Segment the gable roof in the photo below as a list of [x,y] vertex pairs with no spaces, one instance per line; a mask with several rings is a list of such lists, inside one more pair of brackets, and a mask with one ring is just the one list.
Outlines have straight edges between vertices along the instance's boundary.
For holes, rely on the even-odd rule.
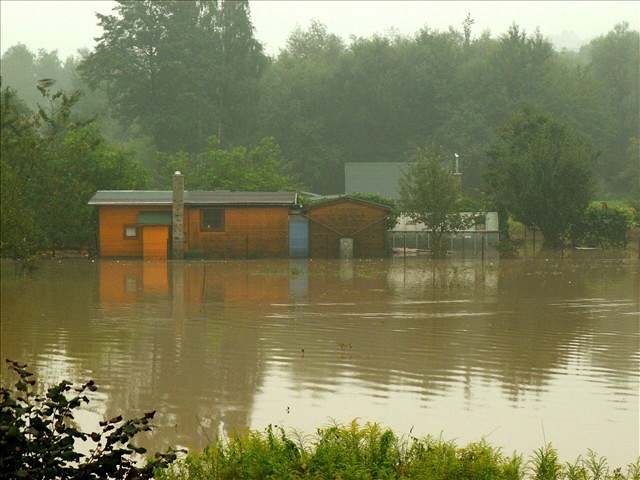
[[409,163],[399,162],[347,162],[345,165],[345,193],[374,193],[384,197],[397,200],[400,196],[400,180],[410,165]]
[[388,211],[390,211],[392,207],[375,202],[347,195],[343,195],[343,196],[325,199],[314,202],[307,206],[303,208],[303,211],[307,211],[316,208],[322,207],[333,204],[347,201],[352,202],[364,204],[370,206]]
[[[184,191],[184,205],[277,205],[290,206],[297,204],[297,192],[256,192],[238,191],[218,190],[216,191]],[[89,200],[88,205],[104,205],[165,205],[170,206],[172,202],[172,191],[110,190],[100,190]]]

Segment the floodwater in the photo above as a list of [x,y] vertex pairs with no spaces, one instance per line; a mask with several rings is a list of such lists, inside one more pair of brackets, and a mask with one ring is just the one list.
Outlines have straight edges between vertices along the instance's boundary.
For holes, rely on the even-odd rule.
[[[640,321],[640,261],[631,259],[607,259],[596,257],[499,261],[402,259],[344,262],[303,260],[204,262],[170,262],[61,260],[46,261],[31,277],[16,274],[13,265],[2,264],[1,356],[29,363],[42,380],[53,381],[65,378],[78,382],[93,378],[100,387],[80,421],[90,426],[103,416],[118,413],[133,415],[156,408],[158,430],[143,443],[154,449],[174,444],[199,449],[216,436],[274,424],[306,433],[331,422],[377,421],[405,434],[440,436],[463,443],[485,439],[511,453],[514,449],[527,454],[547,441],[557,447],[565,461],[594,448],[616,465],[630,463],[639,453]],[[11,379],[3,365],[2,382],[6,385]]]

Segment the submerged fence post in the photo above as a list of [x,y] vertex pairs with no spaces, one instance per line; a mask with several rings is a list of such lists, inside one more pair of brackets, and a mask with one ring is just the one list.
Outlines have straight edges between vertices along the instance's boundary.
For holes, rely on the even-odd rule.
[[406,231],[404,231],[403,234],[403,244],[404,256],[406,259],[406,252],[407,254],[406,245]]

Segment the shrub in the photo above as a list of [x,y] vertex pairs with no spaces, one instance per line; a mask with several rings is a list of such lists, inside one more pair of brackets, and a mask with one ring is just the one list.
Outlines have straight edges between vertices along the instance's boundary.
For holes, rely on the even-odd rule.
[[590,452],[585,459],[580,458],[573,464],[561,463],[556,452],[550,445],[538,450],[527,465],[519,455],[505,456],[500,450],[483,441],[461,447],[453,443],[432,437],[401,439],[391,431],[376,424],[358,425],[355,421],[347,425],[335,425],[319,429],[314,437],[306,440],[289,436],[280,428],[268,427],[265,432],[253,432],[224,441],[217,440],[203,452],[191,454],[157,474],[159,480],[219,480],[298,479],[389,480],[393,479],[450,480],[639,480],[640,460],[628,466],[626,470],[609,468],[605,461]]
[[[26,365],[8,360],[9,368],[20,377],[15,384],[15,392],[0,387],[0,472],[10,478],[57,479],[138,479],[153,478],[154,470],[165,468],[177,457],[175,451],[155,454],[155,459],[139,466],[135,455],[144,454],[146,450],[135,445],[132,440],[140,432],[152,430],[151,422],[156,412],[145,413],[142,417],[126,420],[119,416],[100,422],[101,429],[97,432],[85,433],[75,425],[73,412],[90,401],[86,393],[98,390],[93,380],[74,387],[69,381],[63,381],[47,389],[45,394],[36,393],[36,381]],[[90,440],[94,445],[87,456],[76,449],[76,443]]]
[[619,208],[608,208],[605,203],[599,206],[591,206],[587,208],[577,223],[572,226],[570,233],[572,244],[577,245],[606,248],[617,247],[622,248],[626,246],[628,239],[628,232],[632,224],[632,219],[631,212],[625,209]]
[[508,238],[504,238],[499,240],[495,247],[501,258],[516,258],[518,255],[518,242],[514,240]]
[[628,201],[629,209],[634,223],[636,227],[640,228],[640,199],[635,199],[637,200],[632,200]]

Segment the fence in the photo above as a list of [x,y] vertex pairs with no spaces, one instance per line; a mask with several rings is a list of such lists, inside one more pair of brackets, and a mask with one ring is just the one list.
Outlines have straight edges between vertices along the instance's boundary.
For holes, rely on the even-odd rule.
[[[460,232],[453,234],[444,235],[443,240],[448,247],[448,251],[450,254],[473,257],[474,256],[483,257],[487,255],[495,253],[495,246],[498,241],[498,232],[488,231],[469,231],[467,232]],[[407,256],[417,256],[430,255],[433,242],[432,237],[432,233],[428,231],[392,231],[388,233],[387,240],[388,249],[392,255]]]
[[510,227],[510,232],[509,232],[511,241],[519,248],[523,255],[535,255],[542,247],[543,241],[544,239],[542,233],[537,229],[533,227],[528,227],[518,222],[514,222]]

